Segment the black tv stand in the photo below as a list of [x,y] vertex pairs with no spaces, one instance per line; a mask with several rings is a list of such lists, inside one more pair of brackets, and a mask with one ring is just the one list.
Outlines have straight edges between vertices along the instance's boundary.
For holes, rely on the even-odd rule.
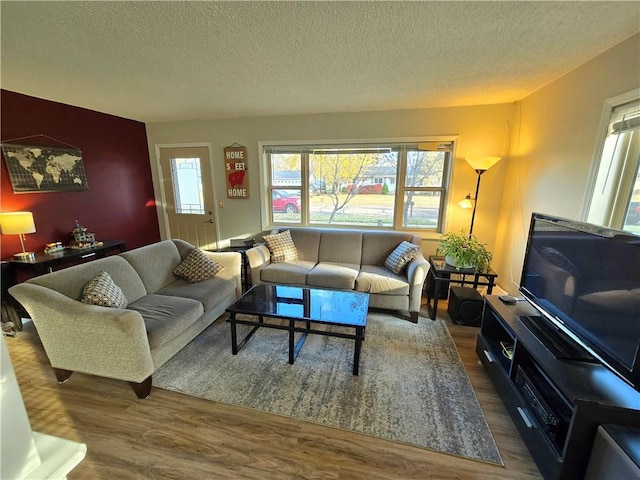
[[557,359],[596,363],[597,359],[559,330],[548,324],[546,320],[538,315],[521,315],[517,317],[545,346],[553,355]]
[[[521,319],[541,314],[528,303],[520,302],[515,305],[506,305],[495,296],[489,294],[485,300],[482,323],[477,340],[476,352],[543,477],[547,480],[572,480],[584,477],[591,453],[598,426],[605,423],[640,429],[640,393],[599,362],[576,361],[570,347],[565,347],[558,332],[544,332],[545,324],[537,330],[526,323],[540,325],[533,319]],[[557,358],[555,350],[570,352],[565,359]]]

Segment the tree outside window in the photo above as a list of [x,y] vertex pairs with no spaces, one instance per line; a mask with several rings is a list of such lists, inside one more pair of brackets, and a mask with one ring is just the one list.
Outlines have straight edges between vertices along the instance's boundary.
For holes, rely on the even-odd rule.
[[[275,224],[332,225],[362,227],[377,227],[414,230],[421,229],[441,231],[452,143],[448,142],[441,144],[411,144],[393,144],[322,146],[307,145],[274,147],[265,147],[265,156],[270,173],[268,189],[272,198],[269,220]],[[275,205],[274,193],[280,193],[285,186],[287,194],[299,195],[300,212],[282,212],[281,207]]]

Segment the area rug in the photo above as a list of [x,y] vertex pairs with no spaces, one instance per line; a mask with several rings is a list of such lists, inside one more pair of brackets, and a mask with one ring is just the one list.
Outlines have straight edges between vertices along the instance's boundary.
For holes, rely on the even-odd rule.
[[[309,335],[294,365],[288,365],[288,335],[286,331],[261,328],[235,357],[231,353],[230,325],[219,319],[153,375],[154,386],[216,401],[271,413],[481,461],[503,465],[492,435],[452,339],[444,322],[421,319],[417,325],[385,313],[370,313],[362,353],[359,376],[352,376],[353,340],[317,335]],[[239,339],[245,331],[246,326],[238,326]]]

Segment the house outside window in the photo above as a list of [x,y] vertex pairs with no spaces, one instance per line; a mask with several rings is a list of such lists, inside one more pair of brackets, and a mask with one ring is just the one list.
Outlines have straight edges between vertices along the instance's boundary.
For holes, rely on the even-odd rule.
[[640,91],[634,91],[608,101],[605,105],[606,132],[594,169],[590,199],[586,217],[588,222],[640,234]]
[[263,219],[265,226],[289,225],[326,227],[383,228],[401,230],[441,232],[444,222],[444,208],[447,192],[453,145],[452,138],[440,141],[418,142],[347,143],[336,145],[314,144],[278,145],[262,145],[265,192]]

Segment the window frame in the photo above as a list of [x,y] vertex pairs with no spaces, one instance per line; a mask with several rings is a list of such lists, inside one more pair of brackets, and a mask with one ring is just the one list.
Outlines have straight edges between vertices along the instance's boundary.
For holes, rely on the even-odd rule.
[[[443,136],[402,137],[375,139],[308,140],[292,141],[258,141],[260,164],[259,172],[260,176],[261,219],[263,231],[285,226],[298,227],[391,230],[412,232],[425,237],[439,237],[444,231],[446,224],[447,208],[451,187],[452,172],[458,139],[458,135],[441,135]],[[279,146],[284,150],[288,147],[321,147],[348,148],[369,146],[374,147],[398,147],[410,145],[418,145],[422,143],[450,143],[448,155],[445,161],[441,187],[410,187],[411,190],[430,191],[437,190],[441,192],[440,199],[438,225],[434,228],[402,227],[402,217],[405,200],[406,162],[406,147],[404,158],[398,157],[399,163],[395,180],[395,192],[393,222],[393,226],[374,226],[310,223],[309,214],[309,168],[308,155],[301,154],[301,176],[300,185],[272,186],[272,173],[268,150]],[[270,198],[274,189],[287,189],[300,190],[301,214],[299,223],[278,222],[273,220]]]
[[[640,100],[640,87],[617,96],[605,100],[601,116],[596,143],[595,150],[583,203],[582,220],[601,224],[609,228],[622,229],[624,225],[624,220],[634,187],[624,188],[622,175],[629,172],[630,165],[628,163],[624,171],[617,175],[615,191],[611,193],[610,206],[606,209],[605,220],[597,222],[589,218],[592,207],[600,170],[604,157],[606,142],[610,135],[609,128],[615,109],[626,104]],[[636,173],[639,166],[637,163],[635,167]]]

